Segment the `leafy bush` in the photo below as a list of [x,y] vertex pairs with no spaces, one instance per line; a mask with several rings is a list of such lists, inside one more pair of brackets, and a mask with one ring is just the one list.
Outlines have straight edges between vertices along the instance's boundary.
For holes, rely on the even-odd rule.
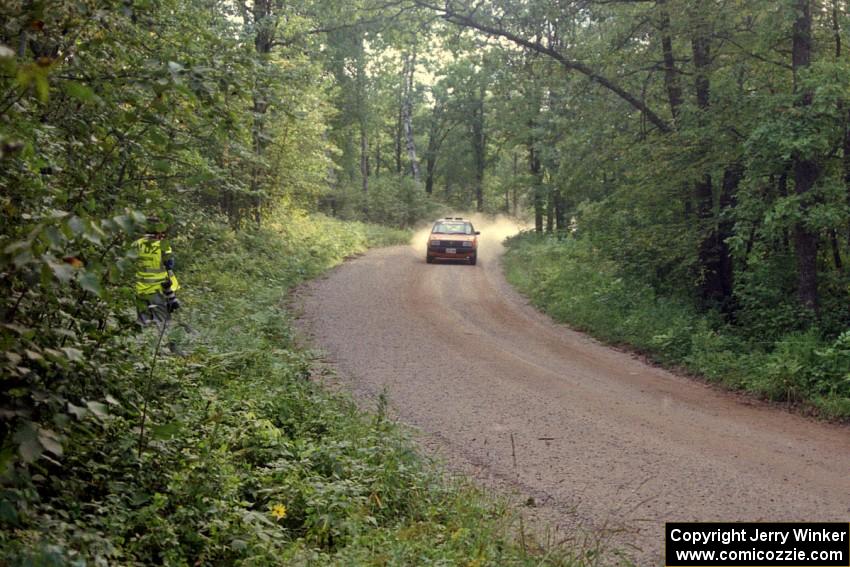
[[[411,441],[382,414],[364,415],[345,395],[328,393],[312,376],[310,354],[296,347],[283,297],[288,289],[374,243],[406,243],[410,233],[291,212],[279,213],[269,228],[237,234],[219,224],[199,223],[192,238],[174,239],[184,303],[165,338],[165,352],[151,373],[150,360],[157,333],[151,330],[125,343],[127,363],[120,386],[106,404],[73,407],[61,450],[5,472],[0,499],[0,562],[13,565],[118,564],[210,565],[249,564],[537,564],[542,560],[516,544],[509,512],[469,487],[444,480],[413,451]],[[566,565],[563,553],[554,551],[544,562]],[[147,401],[145,437],[138,428]]]
[[795,300],[795,271],[791,253],[769,259],[755,257],[751,258],[747,270],[738,274],[736,284],[736,299],[740,308],[736,316],[739,329],[753,338],[765,341],[769,345],[791,330],[800,330],[807,319],[803,310]]
[[361,188],[348,187],[335,191],[327,205],[338,217],[351,220],[363,220],[388,226],[403,228],[413,227],[422,221],[437,216],[440,205],[429,197],[422,187],[416,184],[412,178],[387,175],[370,178],[369,191],[364,194]]
[[[629,345],[661,362],[684,367],[707,378],[778,401],[803,402],[814,407],[824,416],[850,418],[850,331],[830,341],[816,330],[797,331],[796,308],[784,297],[775,296],[776,287],[742,284],[741,305],[737,326],[733,328],[715,312],[701,313],[690,303],[656,293],[652,286],[624,273],[616,262],[606,258],[585,238],[562,240],[525,233],[509,240],[504,262],[508,279],[536,305],[557,319],[612,343]],[[763,282],[765,276],[754,267],[755,281]]]

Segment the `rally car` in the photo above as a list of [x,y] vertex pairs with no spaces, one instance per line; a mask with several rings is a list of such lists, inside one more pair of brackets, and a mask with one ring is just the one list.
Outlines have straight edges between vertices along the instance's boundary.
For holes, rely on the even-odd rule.
[[436,260],[464,260],[473,266],[477,263],[478,236],[480,232],[475,230],[470,221],[459,217],[439,219],[434,224],[428,239],[426,254],[426,263],[432,263]]

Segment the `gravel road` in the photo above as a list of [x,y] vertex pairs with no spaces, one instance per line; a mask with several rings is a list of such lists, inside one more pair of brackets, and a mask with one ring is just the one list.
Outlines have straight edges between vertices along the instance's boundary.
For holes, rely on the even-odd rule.
[[[660,565],[664,521],[850,521],[850,430],[845,427],[815,422],[650,366],[627,353],[611,349],[536,312],[504,280],[499,262],[501,238],[511,227],[478,224],[483,240],[478,266],[425,263],[423,236],[412,245],[373,250],[299,291],[300,326],[315,347],[324,350],[341,377],[342,384],[363,401],[386,391],[394,416],[422,431],[424,437],[451,465],[495,486],[535,499],[533,514],[560,526],[560,533],[597,533],[640,565]],[[608,563],[621,561],[610,555]]]

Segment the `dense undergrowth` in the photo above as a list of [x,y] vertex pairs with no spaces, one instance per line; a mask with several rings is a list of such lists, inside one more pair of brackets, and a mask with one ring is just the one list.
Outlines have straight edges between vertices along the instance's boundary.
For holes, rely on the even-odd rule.
[[508,279],[537,306],[558,320],[610,343],[630,346],[663,364],[680,367],[732,388],[747,391],[771,400],[802,404],[829,418],[850,418],[850,330],[832,339],[823,337],[817,329],[767,333],[768,319],[762,315],[757,329],[727,324],[716,312],[700,313],[690,301],[657,293],[651,286],[625,274],[615,262],[604,257],[587,239],[540,237],[533,234],[524,234],[509,240],[504,262]]
[[[61,456],[45,454],[26,468],[17,468],[14,484],[6,484],[0,500],[0,563],[14,565],[131,565],[446,564],[491,565],[536,564],[548,557],[529,553],[516,540],[507,509],[472,489],[445,480],[417,455],[402,431],[386,420],[381,407],[374,415],[362,414],[344,395],[330,393],[311,379],[311,356],[294,344],[289,316],[283,304],[286,290],[369,246],[406,242],[408,232],[291,213],[276,226],[239,234],[209,222],[195,227],[192,240],[174,240],[185,303],[165,335],[163,352],[151,374],[149,367],[157,332],[152,329],[126,342],[126,381],[107,398],[109,405],[92,403],[74,410],[78,419],[64,425]],[[140,413],[148,400],[145,436],[140,442]],[[563,563],[561,554],[547,562]]]

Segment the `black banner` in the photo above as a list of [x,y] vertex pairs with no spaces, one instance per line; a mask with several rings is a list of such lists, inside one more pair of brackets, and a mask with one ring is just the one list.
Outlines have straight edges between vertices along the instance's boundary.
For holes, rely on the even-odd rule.
[[817,567],[850,567],[850,524],[846,523],[667,523],[665,531],[665,566],[670,567],[707,567],[716,566],[739,567],[772,567],[776,566]]

